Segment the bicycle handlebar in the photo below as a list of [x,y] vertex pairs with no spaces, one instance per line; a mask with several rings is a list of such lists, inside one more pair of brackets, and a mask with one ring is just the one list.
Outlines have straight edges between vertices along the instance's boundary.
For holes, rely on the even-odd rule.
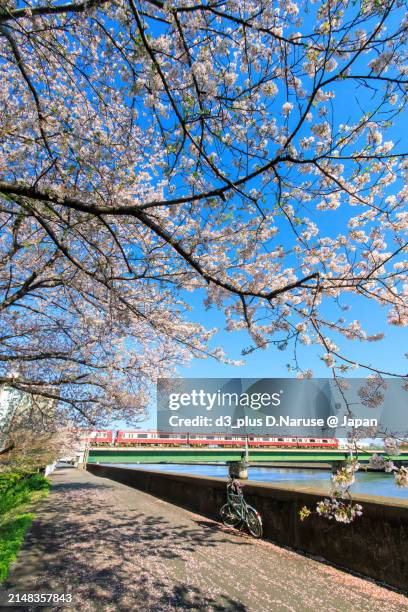
[[243,486],[240,481],[231,477],[227,483],[227,490],[231,492],[239,495],[242,491]]

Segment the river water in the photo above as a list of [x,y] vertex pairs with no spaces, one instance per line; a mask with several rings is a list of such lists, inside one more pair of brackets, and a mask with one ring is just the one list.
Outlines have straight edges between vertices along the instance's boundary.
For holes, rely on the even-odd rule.
[[[324,494],[328,493],[330,485],[330,473],[325,470],[315,469],[255,467],[249,467],[249,480],[254,481],[289,485],[293,485],[297,488],[312,488],[320,491]],[[397,498],[408,500],[408,488],[400,488],[396,486],[393,475],[382,472],[363,472],[356,473],[356,481],[351,490],[352,494],[362,494]],[[141,463],[133,464],[110,464],[106,465],[136,469],[183,473],[197,475],[226,478],[228,473],[228,467],[224,465],[212,465],[162,464]]]

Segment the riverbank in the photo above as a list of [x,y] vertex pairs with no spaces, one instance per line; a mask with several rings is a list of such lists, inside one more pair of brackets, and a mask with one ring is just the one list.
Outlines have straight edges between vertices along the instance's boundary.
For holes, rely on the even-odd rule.
[[[308,469],[313,470],[315,469],[332,472],[332,464],[323,462],[321,463],[293,462],[258,462],[255,464],[249,464],[255,467],[285,468],[297,469]],[[368,465],[361,465],[360,470],[366,472],[370,472],[383,473],[383,470],[379,470],[378,468],[374,468]]]
[[33,510],[37,502],[48,495],[49,483],[45,478],[38,474],[29,475],[10,473],[0,473],[0,583],[6,579],[10,565],[17,555],[23,542],[24,537],[34,518]]
[[5,586],[6,592],[17,591],[72,593],[73,605],[59,608],[68,611],[126,612],[142,608],[147,612],[168,612],[176,610],[243,612],[288,612],[313,612],[318,609],[334,612],[408,612],[408,600],[402,595],[266,541],[256,541],[242,533],[224,528],[219,523],[135,489],[81,470],[67,469],[56,471],[52,478],[51,494],[42,506],[16,563]]
[[[332,464],[323,462],[319,463],[299,462],[288,461],[286,462],[281,461],[277,462],[269,461],[258,461],[254,463],[249,462],[249,466],[253,468],[280,468],[314,470],[318,470],[332,472]],[[224,461],[179,461],[176,463],[173,461],[158,461],[154,462],[151,462],[151,466],[160,465],[171,465],[200,466],[225,466],[228,464]],[[360,467],[361,471],[365,472],[384,473],[383,471],[365,464]],[[125,463],[119,462],[117,463],[125,466]],[[128,465],[132,465],[132,463],[128,461]],[[103,463],[105,462],[97,462],[97,464]],[[144,461],[138,463],[144,464]]]
[[[260,466],[256,464],[250,464],[248,471],[248,479],[250,483],[262,482],[278,486],[287,485],[294,489],[307,490],[311,489],[322,496],[327,496],[330,490],[332,470],[313,469],[309,467]],[[357,473],[352,489],[352,496],[369,495],[378,496],[403,500],[408,504],[408,489],[396,485],[394,475],[383,471],[372,471],[368,472],[364,469],[360,469]],[[108,463],[103,465],[128,469],[181,473],[197,476],[205,476],[225,479],[228,475],[228,465],[203,463],[189,464],[161,463],[157,464],[145,463],[138,463],[134,464],[124,463],[114,464]]]
[[[247,501],[261,513],[265,537],[278,544],[322,558],[336,565],[377,580],[404,591],[408,592],[408,560],[405,553],[408,548],[408,500],[359,494],[353,497],[354,501],[363,504],[363,516],[348,525],[330,521],[314,514],[302,523],[298,514],[303,507],[314,508],[323,497],[322,493],[310,487],[297,488],[290,484],[263,483],[254,481],[246,481],[244,490]],[[213,519],[219,520],[219,510],[225,502],[225,478],[219,478],[181,473],[134,469],[102,465],[88,464],[87,469],[95,475],[102,476],[151,494]]]

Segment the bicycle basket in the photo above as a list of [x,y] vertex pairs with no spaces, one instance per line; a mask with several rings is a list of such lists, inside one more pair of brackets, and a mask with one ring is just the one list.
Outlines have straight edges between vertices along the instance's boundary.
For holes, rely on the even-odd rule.
[[229,491],[227,491],[227,494],[228,502],[232,504],[232,505],[241,504],[243,498],[243,494],[241,490],[237,495],[237,493],[233,493]]

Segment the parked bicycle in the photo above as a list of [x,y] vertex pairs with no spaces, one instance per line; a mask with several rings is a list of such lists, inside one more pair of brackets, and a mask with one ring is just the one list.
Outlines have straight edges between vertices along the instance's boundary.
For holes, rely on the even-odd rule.
[[246,503],[243,495],[241,482],[231,477],[227,483],[227,503],[221,508],[220,513],[222,521],[226,526],[236,528],[240,527],[245,524],[250,534],[256,538],[260,538],[263,532],[261,515],[255,509]]

